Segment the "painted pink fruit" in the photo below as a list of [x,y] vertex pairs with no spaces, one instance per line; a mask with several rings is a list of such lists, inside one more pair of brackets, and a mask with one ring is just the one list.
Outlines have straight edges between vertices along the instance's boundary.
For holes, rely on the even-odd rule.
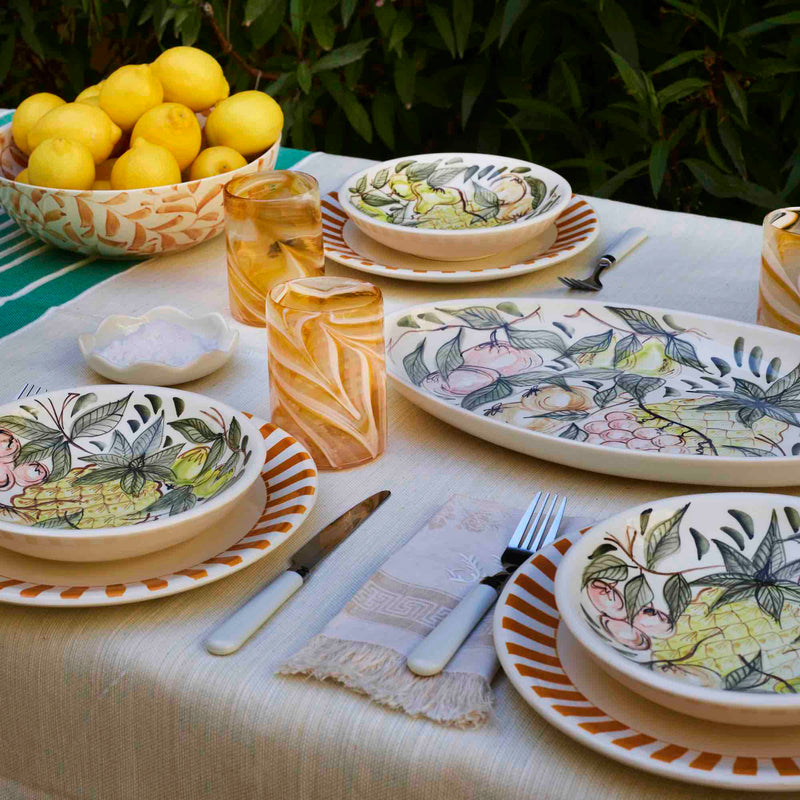
[[632,450],[653,451],[658,451],[658,448],[649,441],[645,439],[635,437],[627,441],[627,447]]
[[634,415],[628,412],[620,411],[613,411],[606,414],[606,418],[609,422],[613,421],[622,420],[633,420],[635,419]]
[[634,430],[634,435],[638,438],[646,440],[652,440],[660,435],[660,431],[656,428],[638,427]]
[[640,425],[634,420],[626,420],[612,420],[608,423],[608,427],[613,430],[624,430],[634,432]]
[[612,448],[623,449],[627,449],[627,443],[623,441],[603,441],[601,446]]
[[13,462],[15,456],[20,448],[19,440],[8,430],[0,428],[0,462],[6,463]]
[[609,425],[604,421],[600,420],[596,420],[585,424],[584,429],[587,433],[594,434],[601,434],[609,429]]
[[509,344],[501,342],[495,343],[488,342],[465,350],[462,354],[465,365],[493,370],[505,376],[518,374],[539,366],[543,363],[541,356],[534,350],[516,348]]
[[624,599],[620,592],[616,590],[611,583],[597,579],[590,582],[586,587],[589,598],[596,609],[602,613],[612,618],[624,619]]
[[585,440],[587,444],[599,445],[603,445],[604,441],[600,435],[594,434],[590,434],[586,440]]
[[660,448],[672,446],[677,446],[682,444],[681,438],[677,436],[669,434],[662,434],[652,439],[653,444]]
[[448,381],[444,381],[440,373],[436,372],[427,376],[422,383],[422,387],[427,391],[435,395],[446,398],[465,396],[478,389],[484,388],[494,382],[497,376],[487,369],[472,367],[461,367],[450,373]]
[[604,440],[610,442],[626,442],[633,438],[633,434],[631,432],[622,430],[609,430],[602,434],[601,434]]
[[0,462],[0,492],[7,491],[13,488],[16,483],[16,479],[12,467],[11,463]]
[[651,646],[651,641],[647,635],[630,624],[625,620],[617,619],[602,615],[599,621],[604,630],[617,642],[633,650],[648,650]]
[[638,612],[633,620],[633,626],[649,636],[662,637],[670,636],[674,632],[674,627],[668,615],[660,610],[651,607],[647,607]]
[[720,675],[711,669],[697,665],[688,665],[664,663],[653,664],[653,670],[657,672],[689,683],[695,685],[710,688],[723,688],[723,684]]
[[22,487],[34,486],[43,483],[47,478],[49,474],[49,470],[42,464],[38,462],[33,462],[16,467],[14,471],[14,476],[18,485]]
[[689,448],[679,445],[673,445],[671,446],[661,447],[659,451],[663,453],[680,454],[686,454],[690,452]]

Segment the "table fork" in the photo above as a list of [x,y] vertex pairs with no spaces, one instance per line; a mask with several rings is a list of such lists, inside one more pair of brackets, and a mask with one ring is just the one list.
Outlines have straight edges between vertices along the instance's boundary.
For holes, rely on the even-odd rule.
[[554,541],[558,532],[564,513],[567,501],[566,496],[559,502],[559,496],[555,494],[550,502],[550,493],[538,492],[521,518],[500,559],[503,570],[480,581],[459,603],[410,653],[407,662],[408,668],[417,675],[428,676],[441,672],[473,629],[495,602],[504,585],[518,567],[534,553]]
[[599,291],[602,287],[599,277],[603,271],[623,258],[648,237],[643,227],[636,227],[626,231],[610,245],[606,253],[600,257],[593,273],[589,278],[584,280],[567,277],[559,277],[560,281],[571,289],[583,291]]

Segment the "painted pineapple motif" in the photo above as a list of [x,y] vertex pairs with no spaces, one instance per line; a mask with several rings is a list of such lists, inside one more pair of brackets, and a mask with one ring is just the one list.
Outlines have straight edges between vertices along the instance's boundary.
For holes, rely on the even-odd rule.
[[[743,554],[745,538],[753,538],[754,530],[751,515],[733,509],[729,512],[740,524],[744,534],[727,526],[722,527],[737,546],[713,539],[724,564],[703,575],[703,566],[670,574],[662,561],[680,548],[680,526],[689,505],[648,531],[649,511],[642,515],[641,531],[629,530],[623,540],[610,535],[592,555],[583,575],[585,593],[594,610],[584,607],[584,616],[595,631],[620,651],[653,670],[693,684],[716,688],[744,691],[796,692],[800,685],[800,560],[787,560],[786,541],[781,536],[777,510],[773,510],[769,526],[751,558]],[[647,576],[668,575],[662,590],[664,610],[659,605]],[[700,563],[710,548],[703,534],[690,527]],[[800,512],[786,507],[785,513],[798,539]]]
[[[59,409],[50,401],[49,407],[37,398],[38,407],[20,406],[23,413],[0,418],[0,518],[38,527],[91,529],[127,525],[181,513],[217,495],[239,478],[251,454],[236,418],[226,421],[218,410],[203,411],[215,427],[198,418],[181,418],[186,407],[180,398],[172,398],[176,417],[167,423],[160,396],[147,394],[148,405],[134,404],[137,418],[126,420],[134,436],[129,439],[118,429],[127,416],[132,393],[115,401],[83,410],[97,402],[95,393],[69,393]],[[6,502],[1,498],[4,493],[12,493]],[[199,445],[185,451],[187,443]],[[73,458],[84,463],[73,466]],[[183,440],[175,443],[171,435]]]
[[762,347],[753,346],[746,360],[744,338],[735,339],[731,353],[698,352],[695,342],[709,337],[701,330],[682,327],[667,313],[660,320],[644,309],[608,306],[593,312],[581,307],[546,324],[540,306],[524,315],[517,304],[508,300],[492,306],[479,305],[460,308],[438,308],[398,319],[397,327],[408,329],[389,340],[389,353],[402,367],[408,380],[424,392],[470,411],[512,426],[601,447],[673,455],[761,458],[800,455],[800,364],[782,375],[780,358],[772,358],[764,369]]

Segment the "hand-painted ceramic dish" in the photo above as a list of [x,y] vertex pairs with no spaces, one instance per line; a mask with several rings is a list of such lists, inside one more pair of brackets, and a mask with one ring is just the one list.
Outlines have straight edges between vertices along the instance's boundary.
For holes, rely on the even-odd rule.
[[569,205],[547,229],[512,249],[486,258],[468,261],[432,261],[397,251],[385,246],[363,233],[345,214],[338,200],[338,194],[334,192],[322,200],[323,238],[326,257],[349,268],[376,275],[404,280],[438,283],[468,283],[509,278],[544,269],[576,256],[592,245],[598,236],[600,228],[596,212],[583,198],[573,197]]
[[478,259],[513,248],[544,231],[564,211],[571,199],[571,187],[560,175],[536,164],[498,156],[462,153],[439,153],[394,159],[371,167],[349,178],[338,191],[339,200],[345,212],[364,233],[390,248],[424,258],[449,261]]
[[[740,725],[716,725],[697,718],[680,714],[634,693],[600,669],[562,623],[553,592],[570,541],[562,538],[524,563],[506,585],[495,607],[493,636],[502,668],[521,697],[548,723],[581,744],[617,762],[666,778],[734,790],[740,794],[747,791],[800,791],[800,728],[757,728]],[[565,750],[564,769],[575,769],[584,764],[582,753]],[[531,723],[534,735],[544,735],[534,718]],[[629,776],[631,786],[636,782],[635,776]]]
[[743,493],[708,494],[671,498],[629,509],[592,528],[569,552],[559,570],[555,597],[564,623],[593,658],[616,679],[647,698],[679,712],[726,724],[772,727],[800,724],[800,498],[773,494]]
[[274,168],[280,146],[280,139],[267,151],[240,169],[199,180],[148,188],[121,191],[50,189],[16,182],[14,178],[27,166],[27,157],[13,145],[10,123],[0,128],[0,202],[10,216],[30,235],[55,246],[87,255],[108,258],[139,258],[189,248],[221,233],[224,227],[223,186],[235,176]]
[[127,558],[162,549],[187,539],[222,518],[257,479],[264,456],[263,439],[246,416],[217,401],[189,392],[145,386],[123,387],[109,385],[51,392],[0,406],[0,546],[35,557],[65,561],[104,561]]
[[38,559],[0,548],[0,603],[40,607],[70,608],[96,606],[110,606],[147,601],[185,592],[225,578],[251,565],[269,554],[295,534],[314,506],[317,488],[317,470],[307,451],[283,430],[262,421],[254,420],[267,451],[260,477],[226,513],[224,525],[213,524],[201,530],[197,536],[165,549],[137,557],[107,562],[80,563]]
[[497,298],[441,301],[398,312],[387,319],[388,366],[390,378],[401,393],[428,412],[461,429],[502,446],[558,463],[604,473],[643,479],[750,487],[800,484],[800,338],[784,332],[696,314],[645,307],[566,299]]
[[[78,339],[80,350],[88,366],[101,375],[117,383],[168,386],[179,384],[198,379],[211,373],[225,364],[230,358],[238,341],[239,333],[230,326],[221,314],[215,313],[192,317],[181,310],[170,306],[161,306],[138,317],[113,315],[104,319],[94,334],[82,334]],[[101,351],[114,341],[119,340],[133,333],[143,325],[153,321],[161,321],[179,326],[187,331],[200,337],[209,348],[186,364],[172,365],[164,363],[154,356],[122,366],[101,355]]]

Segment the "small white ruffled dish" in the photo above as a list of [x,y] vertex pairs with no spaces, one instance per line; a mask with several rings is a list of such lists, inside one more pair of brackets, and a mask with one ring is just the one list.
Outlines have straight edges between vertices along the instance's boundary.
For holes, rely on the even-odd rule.
[[[229,360],[237,344],[239,335],[218,312],[197,317],[193,317],[175,307],[161,306],[137,317],[120,315],[112,315],[103,320],[94,334],[82,334],[78,339],[80,350],[86,362],[95,372],[117,383],[171,386],[199,379],[217,370]],[[124,365],[114,362],[100,353],[112,343],[129,336],[145,324],[153,321],[161,321],[179,326],[185,330],[215,345],[187,363],[178,365],[171,365],[155,359],[145,359]]]

